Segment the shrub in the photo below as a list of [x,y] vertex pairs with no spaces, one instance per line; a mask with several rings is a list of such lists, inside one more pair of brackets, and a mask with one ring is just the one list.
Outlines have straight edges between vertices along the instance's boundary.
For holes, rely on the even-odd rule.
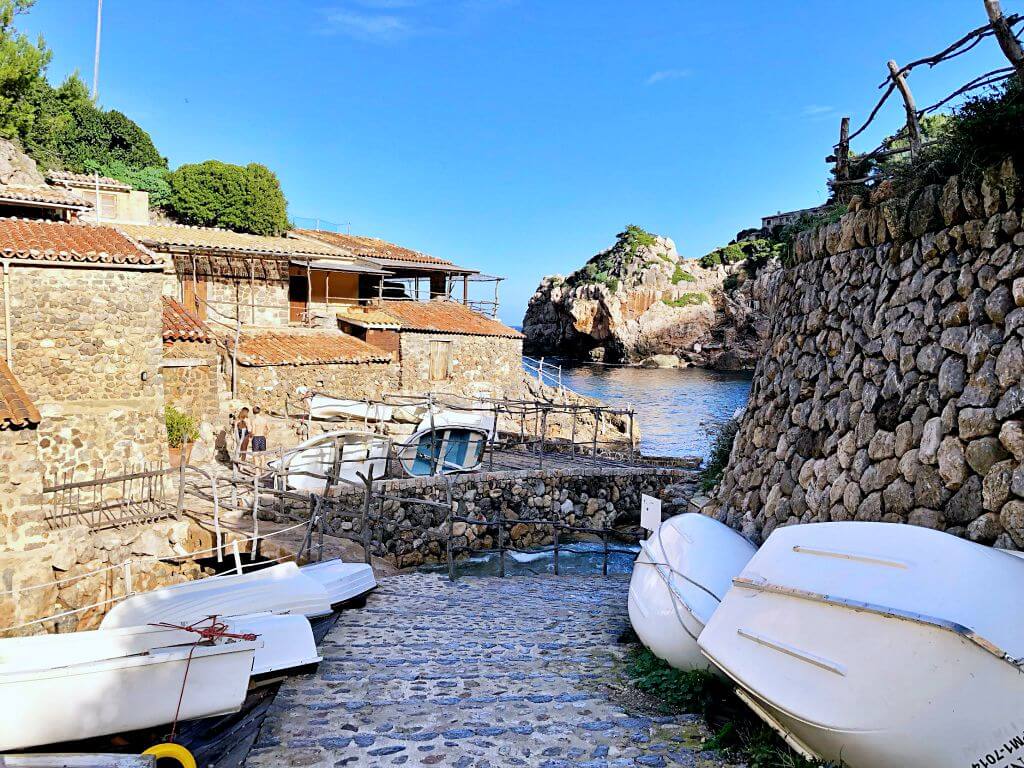
[[677,264],[674,272],[672,276],[671,281],[674,285],[684,281],[687,282],[695,282],[696,278],[689,272],[684,269],[681,265]]
[[181,166],[170,175],[170,207],[175,216],[184,223],[202,226],[214,226],[261,235],[278,235],[288,229],[285,199],[276,176],[264,166],[255,163],[244,167],[212,160]]
[[699,305],[709,303],[709,297],[704,292],[687,292],[675,299],[663,299],[663,303],[673,307],[683,307]]
[[172,405],[165,405],[165,423],[169,446],[173,448],[179,448],[185,443],[195,441],[199,436],[199,429],[195,420],[190,416],[178,410]]
[[170,173],[166,168],[158,166],[149,166],[142,168],[133,168],[120,161],[114,161],[106,165],[97,165],[86,169],[108,177],[116,179],[130,185],[136,189],[148,192],[150,205],[158,207],[167,207],[170,203],[170,185],[169,181]]
[[701,487],[705,492],[713,490],[720,483],[727,465],[734,441],[740,425],[735,419],[731,419],[718,426],[712,437],[712,447],[710,456],[700,474],[700,481]]
[[739,284],[739,276],[736,274],[729,274],[723,281],[723,290],[727,291],[731,291],[737,288]]

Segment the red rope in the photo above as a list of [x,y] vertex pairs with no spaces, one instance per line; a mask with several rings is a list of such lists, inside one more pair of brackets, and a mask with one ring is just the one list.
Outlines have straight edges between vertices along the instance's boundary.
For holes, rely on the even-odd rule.
[[[186,686],[192,658],[195,650],[201,642],[209,641],[224,638],[252,641],[256,640],[258,635],[251,633],[232,633],[227,631],[228,625],[222,622],[218,622],[216,614],[189,625],[180,625],[164,622],[150,624],[150,626],[181,630],[198,634],[199,638],[191,647],[186,662],[185,670],[170,734],[167,740],[171,742],[175,742],[180,711]],[[204,621],[210,621],[209,626],[204,627],[197,626]]]

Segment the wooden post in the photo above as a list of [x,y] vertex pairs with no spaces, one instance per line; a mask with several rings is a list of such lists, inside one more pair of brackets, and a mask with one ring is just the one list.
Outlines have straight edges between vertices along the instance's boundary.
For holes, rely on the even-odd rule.
[[505,554],[504,531],[504,523],[503,518],[502,509],[499,505],[497,512],[498,537],[499,559],[499,576],[505,578]]
[[182,454],[179,458],[178,494],[177,503],[177,516],[180,521],[184,510],[184,501],[185,487],[184,483],[185,473],[185,467],[186,463]]
[[542,413],[540,432],[540,447],[539,468],[543,468],[544,461],[545,445],[547,426],[547,421],[548,409],[545,407]]
[[448,566],[448,573],[450,581],[454,581],[456,577],[455,572],[453,552],[453,517],[452,512],[449,508],[447,519],[447,530],[448,528],[446,550]]
[[608,559],[609,555],[608,546],[608,537],[607,528],[603,526],[602,530],[603,556],[602,573],[603,577],[608,575]]
[[576,441],[577,425],[579,414],[578,405],[573,404],[570,409],[570,413],[572,418],[571,433],[571,456],[575,458],[576,452]]
[[365,479],[365,492],[362,519],[362,527],[361,531],[365,563],[369,564],[371,561],[371,555],[372,539],[370,525],[370,512],[372,500],[373,469],[371,465],[368,476]]
[[986,9],[992,29],[1003,52],[1014,67],[1019,78],[1024,82],[1024,51],[1003,14],[1000,5],[1000,0],[984,0]]
[[553,538],[553,558],[554,574],[559,576],[559,554],[560,522],[556,522],[554,525]]
[[628,406],[628,431],[629,453],[629,459],[631,465],[635,462],[634,424],[634,411],[630,403]]
[[594,429],[592,445],[592,460],[593,464],[597,465],[597,457],[598,435],[599,425],[598,427],[599,413],[596,408],[592,410],[592,414],[594,421]]
[[889,60],[888,65],[891,77],[904,100],[911,157],[915,158],[920,152],[922,142],[920,126],[918,120],[916,106],[913,96],[906,81],[905,75],[899,72],[899,68],[894,60]]
[[468,293],[468,275],[463,275],[463,298],[462,303],[467,306],[469,302]]

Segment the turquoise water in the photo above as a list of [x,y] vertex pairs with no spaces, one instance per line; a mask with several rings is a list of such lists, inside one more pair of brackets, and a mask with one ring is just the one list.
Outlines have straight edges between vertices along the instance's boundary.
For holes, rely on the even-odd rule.
[[752,375],[748,372],[720,372],[696,368],[676,369],[650,369],[588,365],[584,364],[563,368],[563,384],[576,391],[618,406],[632,405],[637,412],[642,436],[641,449],[644,454],[670,456],[698,455],[707,458],[710,447],[710,436],[721,423],[747,403]]
[[[559,571],[560,575],[573,574],[601,574],[604,557],[602,544],[592,542],[578,542],[561,546],[559,557]],[[505,576],[524,576],[554,573],[554,557],[552,547],[524,552],[506,551]],[[498,576],[500,571],[499,558],[495,553],[470,557],[457,563],[455,576]],[[608,554],[608,574],[630,574],[634,561],[639,550],[639,546],[618,542],[609,542],[610,549],[623,550]],[[447,564],[426,566],[423,570],[447,573]]]

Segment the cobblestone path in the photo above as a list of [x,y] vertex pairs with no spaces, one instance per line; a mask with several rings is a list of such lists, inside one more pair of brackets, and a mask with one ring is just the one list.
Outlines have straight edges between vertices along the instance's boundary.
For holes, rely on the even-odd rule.
[[713,754],[698,752],[702,726],[690,717],[649,717],[630,712],[614,699],[620,689],[622,646],[615,642],[628,624],[626,608],[627,577],[582,576],[499,578],[467,577],[454,583],[434,574],[411,574],[385,578],[364,609],[344,613],[321,647],[324,660],[316,674],[292,678],[282,687],[246,764],[247,768],[276,768],[280,766],[450,766],[457,768],[532,766],[543,768],[646,766],[722,766]]

